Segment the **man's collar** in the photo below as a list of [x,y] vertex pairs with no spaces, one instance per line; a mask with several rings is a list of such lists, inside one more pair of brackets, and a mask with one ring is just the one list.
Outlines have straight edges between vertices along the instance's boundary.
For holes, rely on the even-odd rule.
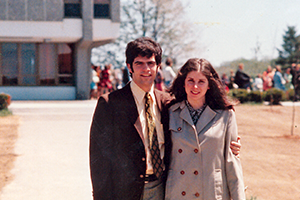
[[[130,86],[132,91],[134,95],[137,99],[140,104],[143,100],[146,93],[146,92],[139,87],[134,81],[131,81]],[[153,101],[155,100],[154,89],[154,84],[153,84],[149,92],[150,95]]]

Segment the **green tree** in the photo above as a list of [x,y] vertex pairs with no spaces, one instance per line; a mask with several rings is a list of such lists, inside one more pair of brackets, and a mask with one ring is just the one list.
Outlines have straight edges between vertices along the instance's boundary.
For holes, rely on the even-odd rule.
[[288,26],[283,36],[283,40],[282,49],[278,49],[279,56],[276,61],[276,64],[279,64],[283,66],[292,64],[293,63],[299,62],[300,57],[299,50],[300,39],[299,36],[296,35],[296,28],[293,26]]
[[184,7],[180,0],[123,0],[121,3],[121,14],[120,37],[113,43],[109,44],[92,49],[92,62],[97,65],[101,64],[110,63],[117,67],[120,67],[125,65],[124,51],[127,43],[139,37],[146,36],[150,37],[159,42],[163,50],[163,56],[168,56],[178,59],[185,57],[188,53],[196,49],[201,45],[197,45],[195,34],[196,33],[195,26],[188,21],[185,17]]

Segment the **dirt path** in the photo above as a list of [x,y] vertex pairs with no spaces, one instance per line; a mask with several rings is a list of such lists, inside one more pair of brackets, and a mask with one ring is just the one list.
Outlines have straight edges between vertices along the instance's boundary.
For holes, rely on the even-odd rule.
[[288,200],[300,199],[300,123],[300,107],[295,107],[295,126],[293,136],[291,136],[291,130],[293,107],[273,106],[249,106],[249,105],[236,106],[236,111],[239,133],[242,138],[242,145],[241,159],[243,167],[245,185],[248,186],[246,194],[248,199],[255,197],[260,200],[277,200],[281,199]]
[[19,117],[15,116],[10,116],[6,117],[0,117],[0,190],[8,183],[13,179],[13,175],[9,172],[13,167],[13,163],[16,157],[14,153],[14,145],[17,139],[18,133]]

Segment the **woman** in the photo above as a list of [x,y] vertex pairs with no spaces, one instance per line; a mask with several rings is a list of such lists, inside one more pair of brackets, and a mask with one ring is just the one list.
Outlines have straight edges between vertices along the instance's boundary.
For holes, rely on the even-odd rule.
[[227,99],[226,93],[219,77],[215,70],[207,60],[195,58],[188,60],[180,70],[170,90],[171,94],[175,96],[175,104],[170,107],[170,128],[173,145],[171,159],[166,188],[166,199],[192,199],[196,197],[207,200],[214,199],[232,200],[245,199],[244,187],[241,164],[239,158],[235,156],[230,149],[230,142],[237,139],[238,134],[235,116],[233,109],[234,104]]
[[108,92],[111,92],[112,88],[112,83],[110,78],[111,74],[111,66],[113,65],[109,64],[106,64],[105,67],[105,69],[101,71],[100,82],[100,96]]
[[263,72],[263,90],[265,91],[273,87],[273,77],[275,73],[275,72],[272,68],[271,66],[268,66],[266,71]]

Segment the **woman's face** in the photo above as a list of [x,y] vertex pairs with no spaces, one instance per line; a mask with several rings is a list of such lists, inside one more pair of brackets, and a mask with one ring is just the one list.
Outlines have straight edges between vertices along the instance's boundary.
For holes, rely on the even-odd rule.
[[202,106],[205,102],[205,95],[207,91],[209,88],[209,83],[207,79],[202,73],[203,72],[196,71],[192,71],[188,73],[186,78],[185,81],[185,90],[187,95],[187,99],[192,106],[195,105],[197,105],[196,106],[200,104]]

